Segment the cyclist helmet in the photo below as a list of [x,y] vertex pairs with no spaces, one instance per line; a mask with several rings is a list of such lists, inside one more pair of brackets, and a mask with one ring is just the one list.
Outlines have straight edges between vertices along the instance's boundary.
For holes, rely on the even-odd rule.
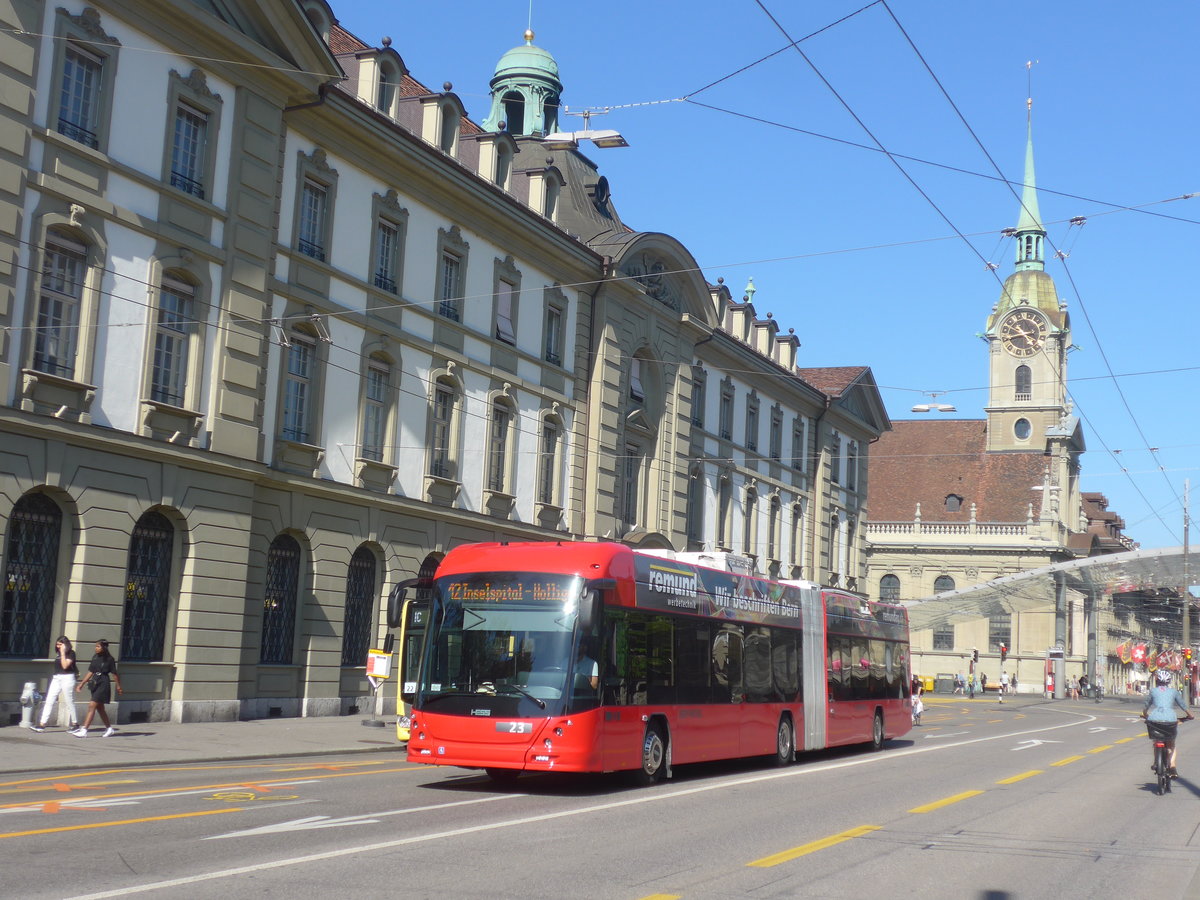
[[1161,668],[1156,671],[1155,676],[1158,683],[1162,685],[1165,685],[1170,683],[1172,677],[1170,671],[1166,669]]

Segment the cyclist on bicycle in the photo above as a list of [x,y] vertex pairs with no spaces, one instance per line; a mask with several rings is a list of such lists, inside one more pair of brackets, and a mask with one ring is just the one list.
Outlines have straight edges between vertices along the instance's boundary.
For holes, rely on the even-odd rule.
[[[1164,739],[1169,755],[1168,775],[1177,777],[1176,764],[1176,739],[1179,718],[1176,713],[1176,707],[1183,711],[1185,720],[1192,719],[1181,693],[1170,684],[1172,676],[1168,670],[1160,668],[1155,674],[1157,684],[1150,689],[1142,714],[1147,723],[1147,733],[1152,742],[1157,739]],[[1156,771],[1155,765],[1151,764],[1152,771]]]

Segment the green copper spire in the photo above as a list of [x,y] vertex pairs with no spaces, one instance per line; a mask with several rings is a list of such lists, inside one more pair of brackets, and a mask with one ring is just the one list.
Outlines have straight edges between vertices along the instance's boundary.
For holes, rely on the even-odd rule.
[[1045,232],[1040,219],[1035,181],[1031,115],[1032,99],[1027,98],[1027,140],[1020,214],[1015,233],[1017,243],[1016,271],[1035,270],[1044,270],[1044,242]]

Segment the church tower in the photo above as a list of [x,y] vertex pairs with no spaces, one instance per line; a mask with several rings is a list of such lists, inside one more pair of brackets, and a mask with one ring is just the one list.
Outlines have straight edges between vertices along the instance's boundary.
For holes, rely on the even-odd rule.
[[1045,270],[1045,230],[1041,222],[1035,182],[1030,100],[1027,107],[1027,139],[1023,186],[1018,224],[1011,232],[1016,242],[1015,270],[1005,280],[999,300],[988,319],[985,335],[989,347],[990,391],[987,408],[987,451],[1041,450],[1050,431],[1066,427],[1070,414],[1066,385],[1066,357],[1071,344],[1070,320],[1064,303],[1060,303],[1052,277]]
[[524,35],[525,43],[506,52],[500,59],[490,82],[492,101],[491,111],[481,126],[488,131],[502,131],[501,125],[513,136],[529,136],[540,137],[558,131],[558,116],[562,86],[557,63],[549,52],[533,44],[534,32],[527,29]]

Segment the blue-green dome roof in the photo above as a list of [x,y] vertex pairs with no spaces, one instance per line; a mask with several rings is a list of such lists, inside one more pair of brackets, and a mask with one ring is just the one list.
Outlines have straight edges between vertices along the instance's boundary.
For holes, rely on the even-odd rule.
[[495,69],[495,77],[518,75],[543,75],[557,81],[559,76],[559,68],[552,55],[547,51],[532,44],[531,40],[525,44],[512,48],[501,57]]

